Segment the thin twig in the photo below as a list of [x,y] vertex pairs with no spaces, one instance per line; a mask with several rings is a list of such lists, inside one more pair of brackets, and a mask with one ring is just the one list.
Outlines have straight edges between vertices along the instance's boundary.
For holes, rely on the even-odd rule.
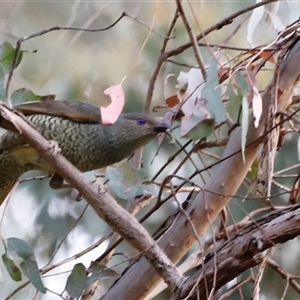
[[16,67],[17,63],[20,53],[20,49],[23,42],[43,35],[53,31],[66,30],[71,30],[89,32],[98,32],[105,31],[113,27],[122,19],[127,15],[123,12],[120,17],[114,22],[110,25],[104,28],[89,29],[87,28],[75,27],[69,26],[71,27],[66,27],[57,25],[40,31],[27,36],[25,36],[19,39],[16,44],[16,47],[12,64],[11,68],[9,72],[8,77],[6,84],[5,91],[6,102],[9,107],[12,107],[11,98],[10,100],[9,94],[9,90],[14,70]]
[[283,278],[288,281],[293,288],[299,293],[300,293],[300,286],[294,278],[296,277],[292,275],[291,275],[284,270],[283,270],[281,266],[278,265],[275,261],[270,258],[269,258],[267,262],[268,265],[274,270]]
[[[155,69],[150,79],[148,88],[147,92],[146,101],[144,108],[144,111],[149,114],[151,102],[156,80],[159,74],[163,64],[167,58],[165,54],[166,49],[169,39],[165,39],[163,43],[162,47],[160,51],[161,53],[156,65]],[[171,36],[172,33],[175,25],[179,16],[178,9],[176,9],[172,20],[166,35],[167,37]]]
[[[279,0],[265,0],[267,1],[258,2],[251,6],[247,7],[232,14],[226,18],[222,19],[223,20],[213,25],[209,28],[197,35],[196,38],[197,41],[201,39],[205,36],[216,30],[220,30],[223,27],[232,23],[233,20],[239,16],[250,11],[254,10],[254,9],[267,4],[270,3],[278,1]],[[184,44],[165,53],[168,59],[169,58],[176,55],[180,54],[192,46],[192,42],[187,42],[189,43]]]
[[206,71],[202,57],[197,44],[197,40],[194,34],[191,26],[184,11],[182,4],[182,0],[176,0],[177,7],[186,28],[191,41],[192,46],[198,66],[199,66],[202,73],[203,78],[206,78]]

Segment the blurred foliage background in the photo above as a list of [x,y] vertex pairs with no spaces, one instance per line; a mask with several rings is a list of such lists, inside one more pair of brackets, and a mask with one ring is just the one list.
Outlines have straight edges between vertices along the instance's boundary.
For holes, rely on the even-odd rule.
[[[38,32],[56,25],[89,28],[103,28],[109,26],[125,11],[131,18],[125,17],[109,30],[91,33],[78,31],[55,31],[27,41],[23,44],[22,48],[28,50],[14,74],[10,91],[25,87],[40,95],[56,94],[56,99],[78,99],[104,105],[110,100],[102,93],[107,87],[117,84],[126,76],[123,86],[126,94],[126,102],[125,111],[143,111],[150,78],[155,68],[163,41],[163,37],[174,14],[177,5],[172,1],[104,1],[69,1],[63,2],[33,1],[0,1],[0,43],[7,41],[13,44],[21,37]],[[48,263],[61,240],[67,235],[67,239],[59,249],[52,262],[58,262],[83,250],[109,231],[108,226],[100,220],[90,207],[80,216],[86,205],[85,201],[75,202],[75,193],[71,191],[53,191],[48,186],[48,179],[23,182],[14,191],[4,215],[0,233],[3,238],[17,237],[25,240],[33,247],[40,267]],[[256,1],[196,1],[189,3],[193,10],[187,10],[193,27],[196,33],[209,27],[235,11],[254,3]],[[105,244],[95,249],[79,259],[62,266],[44,278],[45,286],[57,293],[62,293],[67,276],[75,263],[81,262],[88,266],[90,261],[98,257],[105,248]],[[176,78],[181,70],[186,72],[190,69],[171,63],[165,63],[156,83],[152,106],[163,103],[164,99],[176,92],[175,81],[165,89],[164,82],[168,74],[174,74]],[[276,250],[275,257],[289,272],[300,275],[299,270],[300,246],[298,240],[287,243]],[[169,146],[165,143],[163,149],[151,165],[157,146],[157,142],[153,142],[146,147],[144,154],[144,165],[149,177],[153,176],[161,166],[179,147]],[[261,295],[263,299],[280,299],[286,284],[270,270],[270,275],[265,277]],[[280,169],[297,163],[296,136],[291,135],[278,156],[276,168]],[[298,19],[300,6],[298,2],[281,2],[278,14],[285,26]],[[144,224],[149,231],[153,232],[174,209],[174,204],[168,202]],[[206,41],[213,44],[223,44],[225,40],[246,16],[238,17],[232,24],[212,33]],[[253,201],[242,202],[238,199],[231,202],[230,208],[236,222],[259,204]],[[10,280],[1,260],[0,267],[4,283],[0,283],[0,300],[4,298],[21,284]],[[177,24],[174,38],[169,43],[168,48],[177,47],[190,40],[181,20]],[[244,24],[227,44],[242,47],[249,47],[246,37],[248,27]],[[258,45],[270,42],[275,36],[264,30],[267,25],[262,23],[260,29],[256,30],[254,40]],[[192,66],[196,64],[193,51],[189,49],[176,57],[176,61]],[[11,299],[32,299],[35,292],[31,285],[14,295]],[[182,154],[165,169],[160,179],[172,172],[183,158]],[[273,72],[262,72],[259,76],[259,87],[264,88]],[[178,174],[186,177],[193,172],[191,164],[187,163]],[[129,255],[136,253],[123,242],[116,252],[125,252]],[[95,298],[105,291],[106,285],[112,283],[109,279],[101,284]],[[60,297],[48,292],[46,295],[39,295],[37,299],[59,299]],[[122,261],[124,257],[116,256],[111,261],[110,266]],[[26,174],[23,179],[41,175],[38,171]],[[208,51],[204,47],[200,49],[206,61],[208,57]],[[155,299],[168,299],[168,293],[163,293]],[[283,197],[275,204],[285,204],[288,199]],[[245,295],[251,295],[251,289],[245,286]],[[69,230],[79,217],[79,222],[70,233]],[[230,299],[240,299],[239,293],[232,295]],[[287,299],[293,299],[293,291],[289,291]],[[121,271],[124,265],[115,267],[115,271]],[[148,31],[152,24],[157,33]],[[208,157],[206,163],[214,162],[213,158]],[[0,216],[4,213],[4,204],[0,209]],[[181,141],[179,133],[175,131],[174,135]],[[201,169],[202,161],[195,159]],[[125,206],[124,201],[120,200],[120,204]],[[198,23],[193,21],[195,15]],[[181,201],[187,197],[183,194]],[[0,252],[4,250],[1,243]],[[234,54],[228,50],[228,55]]]

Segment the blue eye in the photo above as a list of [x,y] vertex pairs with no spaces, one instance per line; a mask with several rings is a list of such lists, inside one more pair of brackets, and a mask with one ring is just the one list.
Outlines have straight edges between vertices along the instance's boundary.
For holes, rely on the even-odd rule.
[[145,125],[146,121],[146,120],[142,118],[138,118],[137,120],[137,124],[140,125]]

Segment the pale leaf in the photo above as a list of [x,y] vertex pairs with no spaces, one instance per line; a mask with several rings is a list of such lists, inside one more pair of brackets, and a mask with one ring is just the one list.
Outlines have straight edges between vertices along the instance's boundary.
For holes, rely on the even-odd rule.
[[245,161],[245,153],[246,141],[248,129],[248,102],[246,97],[244,95],[242,102],[242,124],[241,132],[242,130],[241,139],[241,144],[242,156],[244,163]]
[[261,96],[256,87],[253,87],[253,96],[252,100],[253,110],[253,115],[255,119],[254,124],[256,128],[258,127],[260,119],[262,112],[262,100]]
[[[255,33],[255,31],[264,14],[265,10],[266,9],[262,6],[257,8],[252,12],[252,13],[248,23],[247,34],[247,40],[253,48],[255,46],[252,39]],[[262,2],[260,1],[255,1],[258,2]]]
[[105,125],[109,125],[115,123],[121,113],[125,103],[125,97],[123,89],[121,84],[113,86],[112,86],[108,88],[104,91],[104,94],[109,95],[111,99],[111,103],[106,107],[100,107],[100,111],[102,123]]

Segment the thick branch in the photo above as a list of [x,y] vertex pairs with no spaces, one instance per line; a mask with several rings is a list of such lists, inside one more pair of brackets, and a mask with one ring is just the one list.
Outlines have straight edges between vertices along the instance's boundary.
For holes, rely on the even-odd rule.
[[[206,299],[206,295],[209,295],[213,285],[216,291],[230,281],[248,269],[257,265],[262,261],[263,257],[261,253],[279,243],[283,243],[296,237],[300,234],[300,204],[277,210],[258,220],[251,223],[240,230],[218,250],[215,256],[210,257],[200,269],[184,283],[182,289],[174,294],[174,299]],[[190,293],[194,288],[194,293]],[[215,272],[218,275],[215,277]]]
[[15,128],[14,132],[22,131],[19,133],[32,147],[38,151],[39,155],[55,169],[57,173],[61,175],[65,180],[77,189],[93,208],[100,217],[104,220],[116,231],[134,247],[143,253],[147,259],[154,267],[169,286],[173,289],[180,283],[182,277],[176,268],[160,248],[153,240],[145,229],[136,219],[120,206],[117,203],[114,198],[107,193],[96,184],[91,184],[86,177],[59,153],[54,153],[53,145],[42,136],[22,118],[9,109],[0,101],[0,124],[11,129]]

